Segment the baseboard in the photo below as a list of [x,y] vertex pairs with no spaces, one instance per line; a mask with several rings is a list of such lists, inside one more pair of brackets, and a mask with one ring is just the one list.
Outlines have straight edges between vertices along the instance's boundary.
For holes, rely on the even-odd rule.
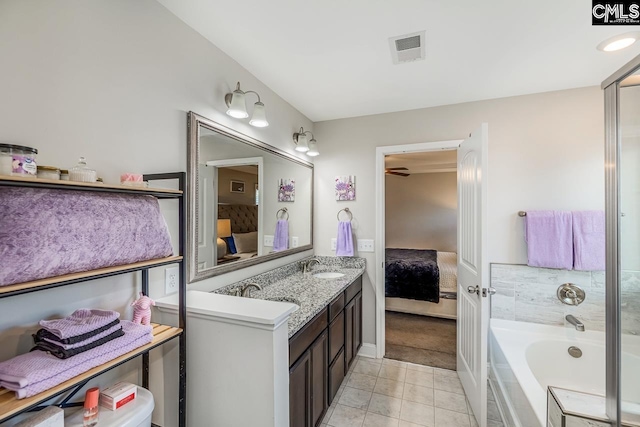
[[370,358],[376,358],[377,354],[377,348],[375,344],[365,343],[363,343],[358,353],[359,356]]

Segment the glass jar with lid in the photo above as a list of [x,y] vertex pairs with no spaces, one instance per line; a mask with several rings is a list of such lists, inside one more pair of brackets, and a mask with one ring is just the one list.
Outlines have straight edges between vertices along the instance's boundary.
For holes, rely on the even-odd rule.
[[69,179],[70,181],[94,183],[97,179],[97,172],[87,166],[86,161],[84,157],[80,157],[77,165],[69,170]]
[[38,152],[35,148],[11,144],[0,144],[0,175],[10,175],[28,177],[35,177],[37,174],[37,167],[36,156]]
[[56,167],[50,166],[40,166],[40,164],[37,168],[37,177],[41,179],[60,180],[60,169]]

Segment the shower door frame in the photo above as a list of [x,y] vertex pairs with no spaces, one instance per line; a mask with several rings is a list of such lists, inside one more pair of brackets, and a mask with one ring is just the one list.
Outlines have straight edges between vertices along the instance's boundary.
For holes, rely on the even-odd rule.
[[601,86],[604,92],[605,117],[605,190],[606,234],[606,391],[606,412],[613,426],[621,426],[621,356],[622,352],[621,343],[621,291],[620,280],[621,276],[620,251],[620,170],[621,142],[619,129],[620,121],[619,109],[620,105],[619,91],[621,82],[640,68],[640,54],[604,80]]

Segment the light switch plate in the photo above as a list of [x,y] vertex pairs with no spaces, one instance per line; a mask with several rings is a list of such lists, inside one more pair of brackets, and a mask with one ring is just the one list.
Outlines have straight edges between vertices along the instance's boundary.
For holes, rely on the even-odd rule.
[[167,295],[172,294],[178,292],[179,272],[179,267],[172,267],[165,269],[165,294]]
[[358,239],[357,244],[357,250],[360,252],[374,252],[374,240],[372,239]]
[[331,241],[331,250],[335,251],[336,250],[337,242],[337,238],[332,238]]
[[291,247],[294,248],[298,247],[299,243],[299,241],[298,237],[294,236],[295,237],[291,237]]
[[272,235],[264,235],[263,241],[263,245],[266,247],[273,247],[274,240],[274,236]]

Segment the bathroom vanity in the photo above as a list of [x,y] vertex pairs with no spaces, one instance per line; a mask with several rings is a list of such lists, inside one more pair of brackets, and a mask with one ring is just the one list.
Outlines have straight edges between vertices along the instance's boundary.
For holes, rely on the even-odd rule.
[[289,341],[289,360],[290,364],[289,395],[290,426],[317,426],[337,392],[362,343],[362,277],[360,276],[335,298],[317,315],[296,333]]
[[[265,427],[318,426],[362,344],[362,278],[366,260],[359,258],[319,257],[320,265],[316,265],[307,273],[302,272],[302,262],[295,262],[230,285],[208,292],[190,290],[187,295],[188,347],[189,354],[188,377],[188,403],[189,425],[196,427],[213,425]],[[174,295],[155,301],[161,316],[175,312],[178,300]],[[247,297],[234,296],[238,289],[248,288],[255,283]]]

